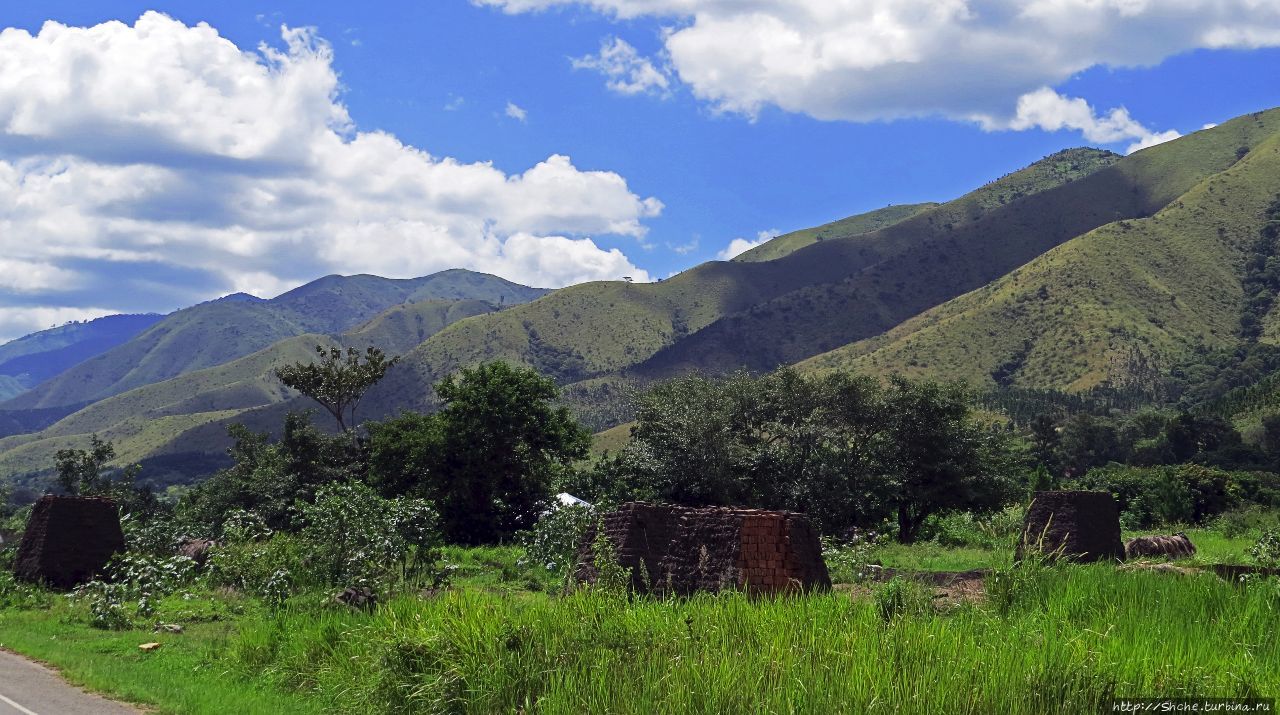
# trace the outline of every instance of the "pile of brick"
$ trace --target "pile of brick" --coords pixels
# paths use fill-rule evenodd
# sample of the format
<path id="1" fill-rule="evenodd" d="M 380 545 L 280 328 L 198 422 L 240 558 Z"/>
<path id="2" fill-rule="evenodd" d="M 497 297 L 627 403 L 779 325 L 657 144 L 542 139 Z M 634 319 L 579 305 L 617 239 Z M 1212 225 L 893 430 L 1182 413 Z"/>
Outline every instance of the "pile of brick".
<path id="1" fill-rule="evenodd" d="M 113 554 L 124 551 L 125 545 L 116 504 L 109 499 L 62 496 L 44 496 L 34 505 L 14 563 L 14 574 L 25 581 L 46 583 L 54 588 L 69 589 L 99 576 Z"/>
<path id="2" fill-rule="evenodd" d="M 1110 493 L 1101 491 L 1037 491 L 1025 516 L 1021 538 L 1017 546 L 1016 558 L 1020 560 L 1028 553 L 1037 552 L 1051 559 L 1061 558 L 1072 561 L 1089 562 L 1106 560 L 1121 561 L 1125 559 L 1125 548 L 1121 538 L 1118 506 Z"/>
<path id="3" fill-rule="evenodd" d="M 687 595 L 700 591 L 743 590 L 752 593 L 775 593 L 830 588 L 830 580 L 822 555 L 818 534 L 803 514 L 732 508 L 694 508 L 629 502 L 603 518 L 604 535 L 619 566 L 630 570 L 631 588 L 642 593 Z M 596 530 L 590 529 L 581 546 L 575 575 L 583 582 L 596 581 Z"/>

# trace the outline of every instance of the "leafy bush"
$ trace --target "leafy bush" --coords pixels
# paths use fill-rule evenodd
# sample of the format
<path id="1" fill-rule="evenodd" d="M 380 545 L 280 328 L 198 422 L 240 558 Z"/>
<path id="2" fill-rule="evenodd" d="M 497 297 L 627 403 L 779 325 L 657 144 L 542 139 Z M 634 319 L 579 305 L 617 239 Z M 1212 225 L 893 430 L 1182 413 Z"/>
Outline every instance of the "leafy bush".
<path id="1" fill-rule="evenodd" d="M 52 602 L 52 596 L 49 591 L 38 586 L 18 581 L 12 573 L 10 559 L 3 556 L 4 552 L 0 552 L 0 610 L 11 608 L 16 609 L 22 609 L 47 608 Z"/>
<path id="2" fill-rule="evenodd" d="M 1266 568 L 1280 568 L 1280 530 L 1269 530 L 1263 534 L 1250 550 L 1250 555 L 1259 566 Z"/>
<path id="3" fill-rule="evenodd" d="M 346 587 L 351 586 L 386 587 L 398 578 L 413 579 L 426 575 L 435 579 L 439 557 L 435 512 L 425 500 L 404 498 L 384 499 L 367 485 L 352 482 L 324 487 L 318 493 L 314 504 L 301 504 L 299 513 L 304 526 L 299 534 L 307 570 L 312 577 L 323 584 Z"/>
<path id="4" fill-rule="evenodd" d="M 926 527 L 926 534 L 941 546 L 991 549 L 1012 546 L 1021 532 L 1023 513 L 1021 507 L 1010 507 L 988 516 L 976 515 L 970 512 L 960 512 L 948 514 L 933 518 Z"/>
<path id="5" fill-rule="evenodd" d="M 1113 466 L 1092 470 L 1071 485 L 1075 488 L 1107 490 L 1116 497 L 1122 514 L 1122 523 L 1126 528 L 1144 529 L 1167 524 L 1190 523 L 1200 524 L 1234 507 L 1260 499 L 1267 499 L 1280 484 L 1280 476 L 1251 472 L 1230 472 L 1194 464 L 1148 467 Z"/>
<path id="6" fill-rule="evenodd" d="M 1226 511 L 1215 519 L 1213 523 L 1213 528 L 1227 538 L 1238 538 L 1251 533 L 1259 533 L 1272 529 L 1280 529 L 1280 511 L 1264 508 L 1255 504 L 1251 504 L 1246 506 Z"/>
<path id="7" fill-rule="evenodd" d="M 196 565 L 192 559 L 182 556 L 161 557 L 147 554 L 126 553 L 115 556 L 107 566 L 105 579 L 88 582 L 75 590 L 70 597 L 87 605 L 91 614 L 91 625 L 99 628 L 119 629 L 131 626 L 132 616 L 146 618 L 154 614 L 156 599 L 176 592 L 192 582 Z M 134 602 L 131 615 L 126 602 Z"/>
<path id="8" fill-rule="evenodd" d="M 872 555 L 876 546 L 884 541 L 885 537 L 873 531 L 855 531 L 846 539 L 841 540 L 826 536 L 822 540 L 823 558 L 827 566 L 831 578 L 834 583 L 859 583 L 870 577 L 870 568 L 875 562 Z"/>
<path id="9" fill-rule="evenodd" d="M 578 505 L 558 507 L 543 515 L 531 530 L 522 533 L 519 538 L 520 544 L 525 548 L 525 561 L 542 565 L 548 571 L 565 574 L 573 568 L 583 536 L 596 519 L 595 509 Z"/>

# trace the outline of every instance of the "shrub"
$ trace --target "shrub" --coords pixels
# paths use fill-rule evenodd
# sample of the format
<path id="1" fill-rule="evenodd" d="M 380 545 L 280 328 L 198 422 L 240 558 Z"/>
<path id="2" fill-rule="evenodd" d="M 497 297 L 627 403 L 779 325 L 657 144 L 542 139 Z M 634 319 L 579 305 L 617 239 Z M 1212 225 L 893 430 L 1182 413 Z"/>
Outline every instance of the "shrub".
<path id="1" fill-rule="evenodd" d="M 1238 538 L 1251 533 L 1260 533 L 1270 529 L 1280 529 L 1280 512 L 1270 509 L 1266 509 L 1257 505 L 1251 504 L 1246 506 L 1227 511 L 1220 515 L 1214 520 L 1212 528 L 1228 538 Z"/>
<path id="2" fill-rule="evenodd" d="M 519 540 L 525 551 L 524 562 L 539 564 L 549 571 L 565 574 L 573 568 L 583 536 L 596 519 L 595 509 L 578 505 L 558 507 L 543 515 L 532 529 L 521 534 Z"/>
<path id="3" fill-rule="evenodd" d="M 303 528 L 299 534 L 307 570 L 314 579 L 323 584 L 346 587 L 351 586 L 386 587 L 399 578 L 412 579 L 425 575 L 436 578 L 438 556 L 435 513 L 425 500 L 404 498 L 383 499 L 369 486 L 356 482 L 328 486 L 319 491 L 314 504 L 301 504 L 300 511 Z"/>
<path id="4" fill-rule="evenodd" d="M 828 568 L 833 583 L 860 583 L 870 577 L 870 567 L 876 563 L 872 555 L 876 546 L 884 542 L 887 538 L 872 531 L 854 531 L 848 539 L 838 540 L 832 537 L 822 538 L 823 558 Z"/>
<path id="5" fill-rule="evenodd" d="M 92 626 L 100 628 L 119 629 L 130 626 L 132 616 L 146 618 L 154 614 L 155 600 L 176 592 L 191 583 L 195 568 L 194 560 L 181 556 L 161 557 L 147 554 L 125 553 L 113 557 L 106 570 L 106 579 L 90 581 L 77 589 L 71 594 L 72 599 L 84 603 L 90 610 Z M 131 616 L 126 602 L 134 602 Z"/>
<path id="6" fill-rule="evenodd" d="M 916 581 L 895 577 L 875 590 L 874 597 L 881 619 L 887 623 L 901 616 L 918 616 L 932 613 L 932 589 Z"/>
<path id="7" fill-rule="evenodd" d="M 1011 507 L 987 516 L 981 516 L 968 512 L 959 512 L 933 518 L 927 528 L 934 541 L 943 546 L 993 549 L 1013 545 L 1021 531 L 1023 515 L 1021 507 Z"/>
<path id="8" fill-rule="evenodd" d="M 1259 566 L 1266 568 L 1280 568 L 1280 530 L 1273 530 L 1266 531 L 1251 548 L 1250 555 Z"/>

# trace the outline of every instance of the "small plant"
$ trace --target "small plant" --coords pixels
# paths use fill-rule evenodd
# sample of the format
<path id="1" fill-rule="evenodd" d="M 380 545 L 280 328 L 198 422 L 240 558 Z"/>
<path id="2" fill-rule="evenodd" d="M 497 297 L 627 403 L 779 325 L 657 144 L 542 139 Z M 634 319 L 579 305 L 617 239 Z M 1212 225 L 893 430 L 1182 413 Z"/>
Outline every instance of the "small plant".
<path id="1" fill-rule="evenodd" d="M 132 624 L 124 604 L 128 599 L 123 585 L 95 580 L 82 585 L 70 594 L 69 598 L 85 605 L 90 611 L 90 625 L 96 628 L 111 630 L 123 630 Z"/>
<path id="2" fill-rule="evenodd" d="M 922 584 L 911 580 L 895 577 L 875 590 L 874 598 L 882 620 L 888 623 L 899 617 L 911 615 L 923 615 L 932 611 L 932 591 Z"/>
<path id="3" fill-rule="evenodd" d="M 615 548 L 600 524 L 597 529 L 592 545 L 593 555 L 593 564 L 596 574 L 595 588 L 604 593 L 624 595 L 630 592 L 632 583 L 632 568 L 622 566 L 618 561 Z"/>
<path id="4" fill-rule="evenodd" d="M 855 531 L 846 540 L 839 540 L 832 537 L 823 537 L 822 541 L 823 557 L 834 583 L 861 583 L 871 577 L 872 568 L 876 563 L 872 555 L 876 547 L 884 541 L 885 537 L 873 531 Z"/>
<path id="5" fill-rule="evenodd" d="M 525 551 L 525 557 L 517 565 L 523 566 L 527 563 L 537 564 L 549 571 L 564 575 L 572 570 L 583 536 L 596 519 L 593 508 L 576 505 L 558 507 L 543 515 L 531 530 L 522 533 L 519 540 Z"/>
<path id="6" fill-rule="evenodd" d="M 1259 566 L 1265 568 L 1280 568 L 1280 530 L 1272 529 L 1264 533 L 1250 549 L 1250 555 Z"/>

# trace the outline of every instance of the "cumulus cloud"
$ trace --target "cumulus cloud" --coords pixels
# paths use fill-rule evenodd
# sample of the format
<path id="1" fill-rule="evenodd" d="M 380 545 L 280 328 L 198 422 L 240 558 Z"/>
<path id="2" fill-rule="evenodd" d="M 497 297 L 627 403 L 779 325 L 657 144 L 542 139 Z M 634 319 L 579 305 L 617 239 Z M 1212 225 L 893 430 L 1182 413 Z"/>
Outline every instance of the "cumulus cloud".
<path id="1" fill-rule="evenodd" d="M 310 30 L 282 28 L 283 48 L 241 49 L 206 24 L 190 26 L 151 11 L 132 24 L 109 22 L 85 29 L 48 22 L 35 34 L 12 28 L 0 31 L 0 256 L 0 310 L 29 310 L 42 326 L 56 310 L 138 310 L 175 307 L 237 289 L 267 295 L 324 274 L 368 272 L 402 278 L 454 267 L 474 268 L 540 287 L 642 274 L 619 249 L 606 250 L 589 236 L 614 235 L 644 239 L 647 220 L 663 211 L 661 201 L 636 195 L 618 173 L 580 169 L 567 156 L 553 155 L 521 172 L 508 174 L 487 163 L 465 163 L 406 145 L 388 133 L 360 131 L 342 104 L 330 46 Z"/>
<path id="2" fill-rule="evenodd" d="M 505 110 L 505 115 L 509 118 L 511 118 L 523 123 L 527 121 L 527 111 L 521 107 L 512 102 L 508 101 Z"/>
<path id="3" fill-rule="evenodd" d="M 1174 130 L 1155 132 L 1133 119 L 1126 108 L 1116 108 L 1100 116 L 1084 99 L 1066 97 L 1047 87 L 1019 97 L 1015 117 L 1004 125 L 988 121 L 989 127 L 1023 130 L 1035 127 L 1050 131 L 1066 129 L 1079 130 L 1089 142 L 1110 143 L 1134 140 L 1126 151 L 1131 152 L 1177 138 L 1182 135 Z"/>
<path id="4" fill-rule="evenodd" d="M 624 40 L 614 37 L 603 41 L 598 54 L 571 59 L 574 68 L 593 70 L 605 76 L 607 88 L 615 92 L 626 95 L 649 94 L 663 95 L 669 92 L 670 81 L 665 71 L 660 69 L 649 59 L 641 56 L 635 48 Z"/>
<path id="5" fill-rule="evenodd" d="M 717 255 L 717 259 L 722 260 L 730 260 L 739 255 L 747 251 L 759 246 L 780 235 L 779 231 L 775 229 L 758 232 L 756 240 L 750 240 L 739 237 L 732 240 L 726 248 L 720 251 Z"/>
<path id="6" fill-rule="evenodd" d="M 1020 98 L 1059 85 L 1077 73 L 1095 66 L 1132 67 L 1152 66 L 1173 55 L 1199 48 L 1252 48 L 1280 46 L 1280 3 L 1258 0 L 749 0 L 472 0 L 513 14 L 564 6 L 582 6 L 621 20 L 649 16 L 667 25 L 664 50 L 676 75 L 697 96 L 720 110 L 754 116 L 768 105 L 826 120 L 866 121 L 931 116 L 978 122 L 988 128 L 1012 128 Z M 1125 135 L 1141 144 L 1157 133 Z M 1105 126 L 1114 112 L 1095 118 Z"/>

